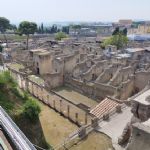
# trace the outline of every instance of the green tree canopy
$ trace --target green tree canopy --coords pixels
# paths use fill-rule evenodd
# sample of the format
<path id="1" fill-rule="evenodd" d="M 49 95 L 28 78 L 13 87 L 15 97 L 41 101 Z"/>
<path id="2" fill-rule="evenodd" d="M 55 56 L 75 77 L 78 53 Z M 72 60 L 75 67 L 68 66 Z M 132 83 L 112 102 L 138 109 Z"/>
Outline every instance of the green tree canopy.
<path id="1" fill-rule="evenodd" d="M 1 17 L 0 18 L 0 32 L 4 33 L 9 27 L 10 26 L 10 22 L 7 18 Z"/>
<path id="2" fill-rule="evenodd" d="M 72 28 L 76 30 L 77 29 L 81 29 L 81 25 L 71 25 Z"/>
<path id="3" fill-rule="evenodd" d="M 4 36 L 4 38 L 6 42 L 8 48 L 8 44 L 7 39 L 5 33 L 8 28 L 9 30 L 10 25 L 10 21 L 6 18 L 4 17 L 0 17 L 0 31 Z"/>
<path id="4" fill-rule="evenodd" d="M 0 44 L 0 52 L 4 51 L 3 50 L 3 48 Z"/>
<path id="5" fill-rule="evenodd" d="M 123 31 L 122 31 L 125 36 L 127 36 L 127 31 L 128 33 L 127 28 L 124 28 Z"/>
<path id="6" fill-rule="evenodd" d="M 128 42 L 128 38 L 124 35 L 120 33 L 119 34 L 111 36 L 111 37 L 103 41 L 105 42 L 102 43 L 102 47 L 105 47 L 109 45 L 114 45 L 118 48 L 116 49 L 120 49 L 126 46 Z"/>
<path id="7" fill-rule="evenodd" d="M 39 106 L 33 99 L 30 99 L 24 104 L 24 108 L 23 113 L 24 114 L 26 118 L 30 119 L 29 120 L 34 122 L 38 120 L 39 116 L 39 114 L 41 111 L 40 107 Z"/>
<path id="8" fill-rule="evenodd" d="M 105 40 L 104 41 L 101 45 L 102 48 L 104 48 L 108 45 L 114 45 L 118 48 L 116 49 L 120 49 L 126 46 L 128 42 L 127 33 L 127 28 L 125 28 L 122 30 L 119 29 L 119 27 L 117 27 L 112 34 L 113 35 L 109 38 L 108 38 Z"/>
<path id="9" fill-rule="evenodd" d="M 62 28 L 62 32 L 67 33 L 65 34 L 69 34 L 69 26 L 63 26 Z"/>
<path id="10" fill-rule="evenodd" d="M 127 36 L 127 31 L 128 33 L 127 28 L 125 28 L 122 30 L 121 31 L 119 27 L 116 27 L 116 28 L 112 34 L 113 35 L 123 34 L 123 35 Z"/>
<path id="11" fill-rule="evenodd" d="M 59 32 L 55 34 L 55 39 L 58 40 L 62 40 L 63 38 L 67 38 L 67 35 L 63 32 Z"/>
<path id="12" fill-rule="evenodd" d="M 20 35 L 24 35 L 23 34 L 27 36 L 27 47 L 26 47 L 28 50 L 28 43 L 30 34 L 34 34 L 37 30 L 37 24 L 33 22 L 24 21 L 19 24 L 18 32 Z"/>
<path id="13" fill-rule="evenodd" d="M 120 31 L 119 27 L 116 27 L 112 34 L 112 35 L 116 35 L 120 33 Z"/>

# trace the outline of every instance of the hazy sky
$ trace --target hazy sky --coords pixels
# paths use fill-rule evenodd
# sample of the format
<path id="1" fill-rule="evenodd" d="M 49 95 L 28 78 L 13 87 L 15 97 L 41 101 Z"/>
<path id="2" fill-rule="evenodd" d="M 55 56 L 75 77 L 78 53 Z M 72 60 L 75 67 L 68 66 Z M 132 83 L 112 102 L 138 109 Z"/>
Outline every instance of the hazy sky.
<path id="1" fill-rule="evenodd" d="M 116 21 L 121 18 L 122 19 L 139 19 L 150 20 L 150 0 L 0 0 L 0 16 L 2 16 L 6 17 L 12 21 L 10 22 L 19 22 L 23 20 L 28 20 L 38 22 L 42 22 L 63 21 Z"/>

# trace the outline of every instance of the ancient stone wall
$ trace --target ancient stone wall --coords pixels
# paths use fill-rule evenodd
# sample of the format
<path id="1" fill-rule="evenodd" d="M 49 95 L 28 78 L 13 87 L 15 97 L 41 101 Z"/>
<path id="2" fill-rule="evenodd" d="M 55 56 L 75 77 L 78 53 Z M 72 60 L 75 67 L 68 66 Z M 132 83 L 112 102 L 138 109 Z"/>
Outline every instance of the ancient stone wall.
<path id="1" fill-rule="evenodd" d="M 116 72 L 118 68 L 116 65 L 115 66 L 111 66 L 107 68 L 105 68 L 104 72 L 101 74 L 99 76 L 96 81 L 99 83 L 105 83 L 109 82 L 109 81 L 113 76 Z"/>
<path id="2" fill-rule="evenodd" d="M 133 94 L 135 90 L 134 83 L 134 79 L 132 78 L 129 79 L 131 80 L 127 80 L 127 81 L 122 83 L 122 86 L 119 92 L 119 97 L 118 98 L 122 100 L 125 100 L 129 97 L 133 95 L 131 94 Z"/>
<path id="3" fill-rule="evenodd" d="M 116 72 L 116 73 L 112 79 L 110 84 L 114 86 L 118 86 L 123 82 L 128 80 L 130 75 L 134 74 L 133 73 L 133 71 L 132 67 L 128 67 L 120 69 Z"/>
<path id="4" fill-rule="evenodd" d="M 76 65 L 79 59 L 80 59 L 79 54 L 73 54 L 73 55 L 65 57 L 64 60 L 64 73 L 72 73 L 73 69 Z"/>
<path id="5" fill-rule="evenodd" d="M 144 125 L 139 123 L 137 123 L 133 125 L 132 130 L 132 135 L 130 143 L 129 142 L 128 146 L 126 150 L 149 150 L 150 148 L 150 141 L 149 143 L 150 135 L 150 127 Z"/>
<path id="6" fill-rule="evenodd" d="M 99 83 L 95 83 L 91 84 L 85 83 L 82 81 L 81 81 L 74 79 L 68 79 L 70 80 L 65 80 L 65 84 L 72 87 L 79 92 L 86 95 L 87 96 L 94 98 L 97 98 L 99 101 L 104 99 L 105 97 L 109 95 L 109 96 L 113 96 L 117 91 L 117 88 L 112 86 L 107 85 Z"/>
<path id="7" fill-rule="evenodd" d="M 64 81 L 63 76 L 61 73 L 55 73 L 51 74 L 43 75 L 42 77 L 45 81 L 46 86 L 48 89 L 52 89 L 63 85 Z"/>
<path id="8" fill-rule="evenodd" d="M 33 59 L 34 61 L 34 68 L 36 72 L 37 73 L 38 73 L 37 68 L 39 68 L 39 74 L 42 75 L 49 73 L 52 73 L 53 68 L 52 67 L 52 56 L 50 55 L 43 56 L 35 55 Z"/>
<path id="9" fill-rule="evenodd" d="M 72 103 L 68 100 L 52 91 L 47 91 L 44 86 L 42 86 L 34 82 L 29 79 L 28 79 L 26 75 L 19 72 L 15 70 L 9 68 L 11 74 L 14 79 L 19 83 L 19 87 L 23 90 L 27 91 L 34 96 L 39 100 L 50 107 L 51 108 L 55 110 L 55 111 L 59 113 L 63 116 L 67 118 L 71 121 L 78 125 L 79 126 L 85 125 L 87 124 L 91 124 L 91 119 L 92 119 L 90 115 L 84 110 L 80 109 L 79 106 Z"/>
<path id="10" fill-rule="evenodd" d="M 136 72 L 135 75 L 135 87 L 139 89 L 140 92 L 143 88 L 144 90 L 144 88 L 147 84 L 150 79 L 150 72 L 145 72 L 147 71 L 143 72 Z"/>

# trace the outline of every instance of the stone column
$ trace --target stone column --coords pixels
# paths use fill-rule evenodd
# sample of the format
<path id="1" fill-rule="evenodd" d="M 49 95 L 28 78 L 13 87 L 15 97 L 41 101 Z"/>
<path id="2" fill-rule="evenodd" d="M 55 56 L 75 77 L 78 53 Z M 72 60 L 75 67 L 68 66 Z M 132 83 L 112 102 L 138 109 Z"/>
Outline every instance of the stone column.
<path id="1" fill-rule="evenodd" d="M 49 94 L 48 97 L 48 104 L 51 108 L 50 98 Z"/>
<path id="2" fill-rule="evenodd" d="M 47 95 L 46 104 L 49 104 L 49 95 Z"/>
<path id="3" fill-rule="evenodd" d="M 43 87 L 41 87 L 41 99 L 43 102 Z"/>
<path id="4" fill-rule="evenodd" d="M 116 106 L 116 111 L 117 113 L 121 113 L 122 112 L 121 105 L 117 105 L 119 106 Z"/>
<path id="5" fill-rule="evenodd" d="M 25 90 L 28 91 L 29 91 L 29 82 L 27 78 L 24 78 L 25 82 Z"/>
<path id="6" fill-rule="evenodd" d="M 80 127 L 82 128 L 79 128 L 78 135 L 80 139 L 81 137 L 81 139 L 85 137 L 86 135 L 86 128 L 84 127 Z"/>
<path id="7" fill-rule="evenodd" d="M 21 89 L 25 89 L 23 87 L 23 78 L 24 77 L 20 76 L 21 84 Z"/>
<path id="8" fill-rule="evenodd" d="M 38 85 L 36 85 L 36 96 L 38 99 Z"/>
<path id="9" fill-rule="evenodd" d="M 31 91 L 33 92 L 30 92 L 34 95 L 33 83 L 31 83 L 32 90 Z"/>
<path id="10" fill-rule="evenodd" d="M 107 113 L 103 115 L 103 120 L 109 120 L 109 113 Z"/>
<path id="11" fill-rule="evenodd" d="M 60 101 L 60 114 L 62 111 L 62 98 Z"/>
<path id="12" fill-rule="evenodd" d="M 75 122 L 78 123 L 78 113 L 75 113 Z"/>
<path id="13" fill-rule="evenodd" d="M 92 118 L 91 122 L 91 126 L 94 128 L 98 126 L 98 123 L 99 119 L 95 117 L 96 118 Z"/>
<path id="14" fill-rule="evenodd" d="M 70 115 L 70 105 L 67 105 L 67 116 L 69 119 Z"/>
<path id="15" fill-rule="evenodd" d="M 88 115 L 89 114 L 85 113 L 85 126 L 87 123 Z"/>
<path id="16" fill-rule="evenodd" d="M 39 100 L 39 86 L 37 86 L 37 97 Z"/>
<path id="17" fill-rule="evenodd" d="M 53 108 L 56 109 L 55 106 L 55 100 L 53 100 Z"/>

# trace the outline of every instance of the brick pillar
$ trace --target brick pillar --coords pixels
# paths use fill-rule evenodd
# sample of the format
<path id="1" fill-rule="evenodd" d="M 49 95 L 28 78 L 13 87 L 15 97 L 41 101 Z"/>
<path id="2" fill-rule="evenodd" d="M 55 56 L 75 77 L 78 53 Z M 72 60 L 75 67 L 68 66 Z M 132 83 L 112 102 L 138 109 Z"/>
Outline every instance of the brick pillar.
<path id="1" fill-rule="evenodd" d="M 24 78 L 25 82 L 25 90 L 28 91 L 28 82 L 27 78 Z"/>
<path id="2" fill-rule="evenodd" d="M 33 96 L 34 94 L 33 83 L 31 83 L 32 87 L 32 91 L 31 89 Z"/>
<path id="3" fill-rule="evenodd" d="M 37 86 L 36 90 L 37 88 L 37 98 L 39 98 L 39 86 Z"/>
<path id="4" fill-rule="evenodd" d="M 89 114 L 85 113 L 85 126 L 87 123 L 87 121 L 88 117 L 87 119 L 88 115 Z"/>
<path id="5" fill-rule="evenodd" d="M 85 137 L 86 135 L 86 128 L 84 127 L 80 127 L 82 128 L 79 128 L 78 135 L 80 139 L 81 137 L 81 139 Z"/>
<path id="6" fill-rule="evenodd" d="M 53 100 L 53 108 L 56 109 L 55 106 L 55 100 Z"/>
<path id="7" fill-rule="evenodd" d="M 21 82 L 21 89 L 23 89 L 23 78 L 24 77 L 20 76 Z"/>
<path id="8" fill-rule="evenodd" d="M 69 119 L 70 115 L 70 107 L 71 106 L 67 105 L 67 116 Z"/>
<path id="9" fill-rule="evenodd" d="M 75 122 L 78 123 L 78 113 L 75 113 Z"/>
<path id="10" fill-rule="evenodd" d="M 36 96 L 38 99 L 38 85 L 36 85 Z"/>
<path id="11" fill-rule="evenodd" d="M 43 88 L 41 86 L 41 99 L 43 102 Z"/>
<path id="12" fill-rule="evenodd" d="M 91 122 L 92 120 L 91 125 L 94 129 L 95 128 L 99 125 L 98 124 L 99 119 L 95 117 L 96 118 L 92 118 Z"/>
<path id="13" fill-rule="evenodd" d="M 116 106 L 116 111 L 117 113 L 121 113 L 122 111 L 121 105 L 117 105 L 119 106 Z"/>
<path id="14" fill-rule="evenodd" d="M 47 95 L 47 99 L 46 100 L 48 105 L 49 103 L 49 95 Z"/>
<path id="15" fill-rule="evenodd" d="M 50 96 L 49 95 L 47 96 L 48 100 L 48 104 L 51 108 L 50 100 Z"/>
<path id="16" fill-rule="evenodd" d="M 62 98 L 60 101 L 60 114 L 62 111 Z"/>

